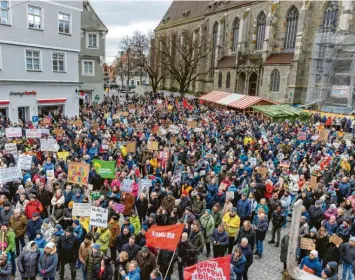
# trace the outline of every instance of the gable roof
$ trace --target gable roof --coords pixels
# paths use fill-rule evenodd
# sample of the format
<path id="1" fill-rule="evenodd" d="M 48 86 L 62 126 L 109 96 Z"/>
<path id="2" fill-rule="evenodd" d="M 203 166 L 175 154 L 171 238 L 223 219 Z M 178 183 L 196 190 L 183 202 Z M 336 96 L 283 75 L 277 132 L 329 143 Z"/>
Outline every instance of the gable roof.
<path id="1" fill-rule="evenodd" d="M 266 65 L 277 64 L 291 64 L 293 60 L 294 56 L 294 53 L 273 53 L 275 54 L 271 54 L 266 60 L 265 63 Z"/>
<path id="2" fill-rule="evenodd" d="M 92 12 L 93 14 L 101 25 L 102 25 L 100 29 L 101 30 L 106 32 L 107 33 L 108 33 L 108 29 L 104 23 L 102 21 L 93 8 L 88 0 L 84 0 L 86 1 L 83 1 L 83 8 L 89 7 L 89 12 Z M 82 28 L 83 30 L 83 25 Z M 84 28 L 86 28 L 85 26 Z"/>
<path id="3" fill-rule="evenodd" d="M 236 56 L 223 56 L 219 61 L 217 65 L 216 69 L 221 69 L 226 68 L 230 69 L 236 67 Z"/>

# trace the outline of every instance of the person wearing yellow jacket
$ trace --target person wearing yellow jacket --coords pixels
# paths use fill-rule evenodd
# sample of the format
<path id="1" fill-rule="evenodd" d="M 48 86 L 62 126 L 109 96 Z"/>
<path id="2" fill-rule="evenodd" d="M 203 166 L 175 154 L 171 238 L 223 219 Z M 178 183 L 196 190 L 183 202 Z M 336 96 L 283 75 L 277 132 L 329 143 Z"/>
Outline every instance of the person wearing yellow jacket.
<path id="1" fill-rule="evenodd" d="M 95 234 L 94 238 L 95 242 L 95 243 L 100 245 L 100 250 L 105 254 L 106 254 L 108 249 L 111 236 L 111 231 L 106 228 L 99 228 Z"/>
<path id="2" fill-rule="evenodd" d="M 238 233 L 240 226 L 240 219 L 238 215 L 237 214 L 237 208 L 233 207 L 230 212 L 227 212 L 224 216 L 222 220 L 226 230 L 229 236 L 228 254 L 231 254 L 233 249 L 235 238 Z"/>
<path id="3" fill-rule="evenodd" d="M 134 234 L 135 236 L 140 232 L 141 228 L 141 226 L 139 218 L 135 210 L 132 210 L 132 212 L 130 218 L 130 223 L 134 228 Z"/>

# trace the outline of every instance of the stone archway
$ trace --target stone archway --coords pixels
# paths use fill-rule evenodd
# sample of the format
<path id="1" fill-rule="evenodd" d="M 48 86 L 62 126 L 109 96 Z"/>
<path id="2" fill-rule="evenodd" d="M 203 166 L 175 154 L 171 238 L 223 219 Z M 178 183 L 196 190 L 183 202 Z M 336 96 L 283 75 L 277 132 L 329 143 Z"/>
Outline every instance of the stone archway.
<path id="1" fill-rule="evenodd" d="M 248 95 L 254 96 L 257 95 L 258 89 L 258 77 L 256 73 L 254 72 L 249 76 L 248 91 Z"/>
<path id="2" fill-rule="evenodd" d="M 243 72 L 241 72 L 238 77 L 237 84 L 237 93 L 240 94 L 244 94 L 245 92 L 246 76 L 247 75 Z"/>

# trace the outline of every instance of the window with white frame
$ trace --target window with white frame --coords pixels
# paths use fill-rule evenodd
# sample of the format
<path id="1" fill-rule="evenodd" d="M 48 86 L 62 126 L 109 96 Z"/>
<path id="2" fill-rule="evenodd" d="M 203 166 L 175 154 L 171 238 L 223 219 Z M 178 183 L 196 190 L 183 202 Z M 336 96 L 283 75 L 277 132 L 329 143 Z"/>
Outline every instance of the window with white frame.
<path id="1" fill-rule="evenodd" d="M 85 76 L 94 76 L 94 61 L 88 61 L 86 60 L 82 62 L 82 75 Z"/>
<path id="2" fill-rule="evenodd" d="M 28 26 L 29 28 L 38 29 L 43 29 L 42 22 L 42 9 L 39 7 L 32 6 L 28 6 Z"/>
<path id="3" fill-rule="evenodd" d="M 273 92 L 279 92 L 280 82 L 280 72 L 276 69 L 274 69 L 271 74 L 270 79 L 270 91 Z"/>
<path id="4" fill-rule="evenodd" d="M 60 12 L 58 14 L 58 21 L 59 33 L 66 34 L 70 34 L 70 23 L 71 19 L 70 18 L 70 14 L 66 13 Z"/>
<path id="5" fill-rule="evenodd" d="M 40 51 L 28 50 L 26 50 L 26 70 L 33 71 L 39 71 L 41 70 L 40 61 L 40 55 L 41 57 Z"/>
<path id="6" fill-rule="evenodd" d="M 52 59 L 53 71 L 56 72 L 65 72 L 65 54 L 63 53 L 53 53 L 52 55 Z"/>
<path id="7" fill-rule="evenodd" d="M 9 1 L 0 1 L 0 23 L 7 24 L 9 24 L 10 23 L 9 18 Z"/>
<path id="8" fill-rule="evenodd" d="M 87 47 L 90 48 L 98 48 L 98 36 L 97 34 L 89 33 L 87 36 Z"/>

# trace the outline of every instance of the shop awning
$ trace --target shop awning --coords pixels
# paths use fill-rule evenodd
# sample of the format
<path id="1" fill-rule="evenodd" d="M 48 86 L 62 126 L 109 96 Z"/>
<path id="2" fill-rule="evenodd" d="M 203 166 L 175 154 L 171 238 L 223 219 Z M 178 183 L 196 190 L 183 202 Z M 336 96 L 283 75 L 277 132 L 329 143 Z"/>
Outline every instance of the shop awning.
<path id="1" fill-rule="evenodd" d="M 232 95 L 232 93 L 228 92 L 217 91 L 213 91 L 205 95 L 200 97 L 200 99 L 208 102 L 212 102 L 215 103 L 220 100 L 230 95 Z"/>
<path id="2" fill-rule="evenodd" d="M 275 104 L 275 103 L 269 100 L 267 100 L 257 96 L 251 96 L 243 95 L 243 97 L 238 100 L 231 103 L 228 106 L 233 108 L 242 110 L 252 106 L 260 102 L 262 102 L 270 104 Z"/>
<path id="3" fill-rule="evenodd" d="M 256 111 L 260 112 L 267 116 L 272 118 L 274 120 L 278 120 L 282 121 L 287 119 L 290 120 L 296 119 L 298 118 L 302 120 L 305 119 L 309 118 L 310 114 L 301 110 L 286 104 L 279 104 L 281 105 L 276 105 L 256 106 L 252 106 L 252 108 Z"/>
<path id="4" fill-rule="evenodd" d="M 40 103 L 62 103 L 66 102 L 66 98 L 58 98 L 56 99 L 37 99 L 37 102 Z"/>
<path id="5" fill-rule="evenodd" d="M 9 100 L 0 100 L 0 105 L 7 105 L 11 102 Z"/>
<path id="6" fill-rule="evenodd" d="M 217 101 L 219 102 L 216 103 L 227 106 L 232 103 L 244 97 L 244 95 L 236 94 L 232 94 L 228 96 Z"/>

